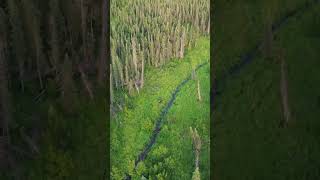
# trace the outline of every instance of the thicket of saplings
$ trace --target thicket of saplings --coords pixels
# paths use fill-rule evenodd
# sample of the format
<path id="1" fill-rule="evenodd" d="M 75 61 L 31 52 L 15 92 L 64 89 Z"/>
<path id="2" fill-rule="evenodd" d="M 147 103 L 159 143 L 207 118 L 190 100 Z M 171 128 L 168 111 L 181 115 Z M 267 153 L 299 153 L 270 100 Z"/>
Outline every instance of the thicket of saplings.
<path id="1" fill-rule="evenodd" d="M 107 51 L 106 47 L 107 23 L 107 1 L 81 0 L 77 1 L 53 0 L 46 1 L 38 0 L 0 0 L 0 140 L 0 163 L 3 168 L 9 168 L 13 173 L 4 173 L 9 171 L 0 168 L 7 178 L 11 174 L 32 179 L 39 178 L 66 178 L 75 175 L 78 167 L 74 158 L 70 153 L 71 146 L 78 147 L 82 145 L 84 149 L 86 145 L 77 140 L 77 128 L 84 125 L 84 119 L 89 118 L 81 110 L 81 102 L 96 102 L 95 100 L 102 90 L 98 90 L 106 87 Z M 23 166 L 24 160 L 34 164 L 26 176 L 22 171 L 28 166 Z M 48 147 L 47 151 L 43 151 L 43 146 Z M 102 127 L 98 123 L 97 117 L 97 127 Z"/>

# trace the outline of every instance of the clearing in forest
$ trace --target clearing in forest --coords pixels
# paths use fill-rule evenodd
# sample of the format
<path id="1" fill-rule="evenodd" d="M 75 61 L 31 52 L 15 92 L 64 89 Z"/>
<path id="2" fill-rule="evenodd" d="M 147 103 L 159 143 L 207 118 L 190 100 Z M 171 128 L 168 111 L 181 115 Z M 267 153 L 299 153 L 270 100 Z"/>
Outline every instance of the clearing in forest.
<path id="1" fill-rule="evenodd" d="M 192 147 L 192 141 L 189 127 L 196 128 L 202 140 L 202 146 L 200 154 L 200 172 L 202 177 L 209 177 L 209 124 L 210 100 L 209 96 L 210 86 L 210 72 L 209 55 L 210 45 L 208 37 L 202 37 L 197 40 L 194 48 L 186 51 L 186 56 L 182 59 L 173 60 L 161 67 L 157 68 L 149 68 L 146 70 L 144 86 L 139 93 L 137 92 L 130 97 L 125 94 L 117 95 L 124 97 L 122 100 L 123 110 L 119 112 L 112 118 L 111 127 L 111 150 L 112 178 L 117 179 L 123 178 L 126 173 L 135 178 L 141 177 L 143 175 L 148 175 L 153 178 L 158 177 L 168 178 L 185 177 L 185 179 L 190 179 L 194 170 L 194 153 Z M 137 156 L 143 149 L 149 140 L 154 130 L 155 124 L 164 108 L 170 100 L 172 94 L 180 83 L 184 81 L 192 73 L 192 69 L 203 63 L 206 63 L 203 67 L 199 68 L 194 79 L 191 79 L 182 86 L 177 94 L 176 98 L 163 121 L 160 132 L 146 159 L 138 164 L 136 170 L 134 170 L 135 162 Z M 198 100 L 198 81 L 199 79 L 199 87 L 201 94 L 201 101 Z"/>

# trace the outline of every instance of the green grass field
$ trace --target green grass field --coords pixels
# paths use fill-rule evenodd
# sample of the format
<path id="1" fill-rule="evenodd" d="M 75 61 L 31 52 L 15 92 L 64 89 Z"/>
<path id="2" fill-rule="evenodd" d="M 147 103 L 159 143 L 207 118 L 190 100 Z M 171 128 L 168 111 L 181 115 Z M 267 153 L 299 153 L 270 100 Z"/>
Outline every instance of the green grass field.
<path id="1" fill-rule="evenodd" d="M 197 128 L 203 142 L 200 160 L 200 172 L 204 178 L 209 176 L 209 114 L 210 66 L 208 63 L 198 71 L 197 75 L 200 80 L 202 102 L 197 101 L 196 81 L 190 80 L 181 90 L 178 94 L 177 98 L 169 112 L 160 132 L 155 144 L 152 148 L 145 161 L 139 163 L 136 171 L 133 170 L 135 159 L 149 139 L 153 130 L 155 123 L 159 116 L 162 109 L 167 103 L 176 87 L 192 72 L 192 68 L 205 62 L 209 62 L 209 51 L 210 47 L 209 38 L 203 37 L 197 41 L 197 45 L 186 53 L 186 56 L 182 59 L 172 61 L 164 66 L 159 68 L 147 69 L 144 89 L 130 97 L 118 91 L 117 97 L 124 97 L 124 109 L 111 119 L 111 151 L 112 179 L 122 179 L 126 173 L 130 174 L 134 179 L 140 179 L 142 175 L 149 176 L 150 179 L 190 179 L 194 170 L 192 143 L 189 127 Z"/>
<path id="2" fill-rule="evenodd" d="M 288 83 L 289 103 L 292 113 L 288 128 L 280 128 L 279 123 L 282 117 L 280 87 L 280 64 L 273 60 L 263 58 L 260 53 L 250 65 L 241 70 L 239 74 L 230 77 L 222 84 L 223 88 L 222 94 L 217 97 L 216 106 L 214 113 L 213 141 L 214 147 L 213 152 L 214 156 L 213 171 L 214 179 L 236 180 L 266 180 L 275 179 L 283 180 L 320 179 L 320 123 L 319 119 L 320 111 L 320 60 L 319 47 L 320 35 L 320 7 L 319 3 L 303 13 L 289 20 L 276 35 L 276 39 L 274 43 L 274 48 L 282 47 L 285 51 L 285 58 L 288 68 Z M 283 11 L 290 9 L 282 6 Z M 223 69 L 221 64 L 219 72 Z M 229 56 L 236 55 L 232 52 Z"/>

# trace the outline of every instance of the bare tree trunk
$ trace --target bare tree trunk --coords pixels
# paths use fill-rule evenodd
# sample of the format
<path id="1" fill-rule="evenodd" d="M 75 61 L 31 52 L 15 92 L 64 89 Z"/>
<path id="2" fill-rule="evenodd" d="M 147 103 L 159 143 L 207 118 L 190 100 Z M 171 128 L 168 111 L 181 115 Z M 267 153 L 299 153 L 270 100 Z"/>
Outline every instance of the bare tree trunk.
<path id="1" fill-rule="evenodd" d="M 136 82 L 134 84 L 136 89 L 139 95 L 139 88 Z"/>
<path id="2" fill-rule="evenodd" d="M 144 82 L 144 59 L 142 59 L 142 66 L 141 79 L 141 83 L 140 87 L 143 88 Z"/>
<path id="3" fill-rule="evenodd" d="M 129 94 L 130 95 L 132 95 L 133 91 L 132 93 L 133 89 L 133 84 L 132 80 L 129 80 L 128 88 Z"/>
<path id="4" fill-rule="evenodd" d="M 288 87 L 287 72 L 287 68 L 285 60 L 282 53 L 283 53 L 282 51 L 280 56 L 281 64 L 281 73 L 280 88 L 282 100 L 282 104 L 283 114 L 284 122 L 283 120 L 282 125 L 288 125 L 289 119 L 290 121 L 291 115 L 289 106 L 288 95 Z"/>
<path id="5" fill-rule="evenodd" d="M 82 68 L 80 64 L 79 68 L 78 68 L 81 75 L 81 78 L 84 85 L 87 91 L 90 98 L 93 99 L 94 99 L 94 97 L 91 87 L 90 83 L 87 78 L 87 77 Z"/>
<path id="6" fill-rule="evenodd" d="M 137 55 L 137 47 L 136 42 L 133 38 L 132 41 L 132 59 L 134 66 L 135 75 L 136 77 L 138 73 L 138 69 L 137 60 L 138 62 Z"/>
<path id="7" fill-rule="evenodd" d="M 37 58 L 36 56 L 37 71 L 40 85 L 40 88 L 43 89 L 43 83 L 42 78 L 41 67 L 40 63 L 41 59 L 40 56 L 41 58 L 40 53 L 40 49 L 37 49 L 37 56 L 36 54 Z"/>
<path id="8" fill-rule="evenodd" d="M 129 85 L 129 75 L 128 68 L 129 70 L 128 65 L 128 61 L 126 57 L 125 70 L 125 83 L 128 87 Z"/>
<path id="9" fill-rule="evenodd" d="M 198 78 L 197 82 L 197 86 L 198 98 L 199 101 L 202 101 L 200 89 L 200 82 Z"/>
<path id="10" fill-rule="evenodd" d="M 201 139 L 195 127 L 194 131 L 190 126 L 191 138 L 192 136 L 193 145 L 195 153 L 195 168 L 199 168 L 199 158 L 201 146 Z"/>
<path id="11" fill-rule="evenodd" d="M 194 81 L 196 77 L 196 72 L 194 67 L 192 68 L 192 72 L 191 76 Z"/>
<path id="12" fill-rule="evenodd" d="M 20 129 L 20 134 L 22 138 L 26 143 L 34 154 L 39 154 L 40 152 L 40 151 L 37 145 L 31 137 L 30 137 L 25 133 L 23 128 Z"/>
<path id="13" fill-rule="evenodd" d="M 180 43 L 180 58 L 183 58 L 184 57 L 184 53 L 185 41 L 185 29 L 183 29 L 182 34 L 182 35 Z"/>

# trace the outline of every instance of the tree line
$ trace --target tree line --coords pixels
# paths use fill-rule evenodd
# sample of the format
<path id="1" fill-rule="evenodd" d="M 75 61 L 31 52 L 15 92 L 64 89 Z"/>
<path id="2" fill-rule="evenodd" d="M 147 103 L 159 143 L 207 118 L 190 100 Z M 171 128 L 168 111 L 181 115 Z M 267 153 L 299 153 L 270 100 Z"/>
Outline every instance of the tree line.
<path id="1" fill-rule="evenodd" d="M 187 0 L 175 1 L 161 0 L 157 1 L 151 0 L 136 0 L 132 1 L 124 0 L 112 0 L 111 5 L 111 66 L 110 70 L 111 74 L 110 86 L 111 96 L 113 95 L 113 91 L 121 89 L 128 91 L 130 95 L 135 91 L 139 91 L 144 85 L 144 76 L 146 67 L 160 67 L 169 61 L 174 58 L 180 59 L 184 57 L 185 52 L 187 48 L 193 47 L 198 36 L 202 34 L 209 34 L 210 30 L 210 10 L 209 1 L 205 0 Z"/>

